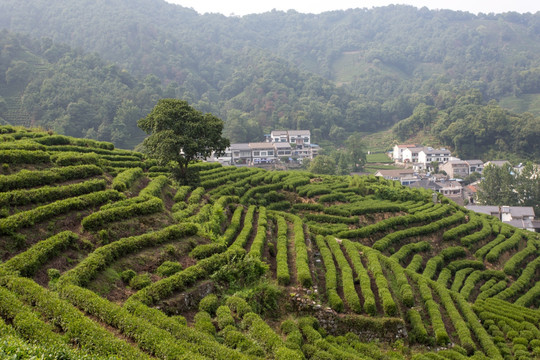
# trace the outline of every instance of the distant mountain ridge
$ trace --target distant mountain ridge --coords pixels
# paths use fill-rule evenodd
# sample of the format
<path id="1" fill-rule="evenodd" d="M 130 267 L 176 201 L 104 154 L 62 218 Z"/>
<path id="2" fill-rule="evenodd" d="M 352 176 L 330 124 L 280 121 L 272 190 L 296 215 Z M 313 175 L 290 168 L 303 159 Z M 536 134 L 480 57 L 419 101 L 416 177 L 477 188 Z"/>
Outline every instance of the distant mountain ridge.
<path id="1" fill-rule="evenodd" d="M 185 99 L 202 111 L 211 112 L 227 121 L 226 133 L 234 141 L 251 141 L 273 128 L 310 128 L 318 139 L 340 142 L 349 132 L 380 130 L 412 115 L 414 108 L 421 103 L 434 104 L 448 92 L 462 93 L 472 88 L 481 91 L 485 101 L 513 96 L 538 96 L 540 88 L 540 14 L 474 14 L 445 10 L 431 11 L 427 9 L 393 5 L 379 8 L 326 12 L 318 15 L 276 11 L 241 17 L 227 17 L 217 14 L 198 15 L 195 11 L 158 0 L 70 1 L 34 1 L 30 3 L 2 0 L 0 4 L 0 26 L 38 38 L 49 37 L 54 41 L 97 53 L 140 78 L 153 74 L 161 80 L 165 94 Z"/>

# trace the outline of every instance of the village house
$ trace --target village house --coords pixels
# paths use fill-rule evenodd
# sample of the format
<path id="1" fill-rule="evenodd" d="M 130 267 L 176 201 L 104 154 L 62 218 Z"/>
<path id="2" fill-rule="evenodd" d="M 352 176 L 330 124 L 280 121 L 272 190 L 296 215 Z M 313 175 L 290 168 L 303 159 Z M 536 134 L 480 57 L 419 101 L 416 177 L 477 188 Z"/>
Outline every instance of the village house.
<path id="1" fill-rule="evenodd" d="M 292 149 L 290 143 L 286 142 L 276 142 L 273 144 L 277 157 L 280 158 L 285 157 L 290 158 L 292 154 Z"/>
<path id="2" fill-rule="evenodd" d="M 417 163 L 418 170 L 426 170 L 430 167 L 432 162 L 443 163 L 449 161 L 452 155 L 450 151 L 444 148 L 440 149 L 434 149 L 430 147 L 426 147 L 421 149 L 418 153 L 418 158 Z"/>
<path id="3" fill-rule="evenodd" d="M 468 205 L 465 207 L 469 210 L 489 215 L 495 216 L 504 223 L 511 225 L 515 227 L 535 232 L 540 232 L 540 220 L 535 220 L 535 213 L 533 207 L 505 206 L 490 206 Z"/>
<path id="4" fill-rule="evenodd" d="M 231 165 L 250 165 L 252 157 L 252 151 L 248 143 L 237 143 L 230 145 L 231 155 Z"/>
<path id="5" fill-rule="evenodd" d="M 463 160 L 468 164 L 469 168 L 469 175 L 475 173 L 475 172 L 480 173 L 484 172 L 483 171 L 484 165 L 483 161 L 479 160 Z"/>
<path id="6" fill-rule="evenodd" d="M 266 164 L 275 162 L 276 158 L 275 153 L 274 144 L 265 142 L 257 142 L 253 143 L 248 144 L 251 150 L 252 164 Z"/>
<path id="7" fill-rule="evenodd" d="M 392 170 L 380 170 L 375 173 L 375 176 L 379 176 L 385 178 L 383 179 L 389 180 L 400 181 L 401 185 L 409 185 L 415 182 L 421 180 L 415 173 L 412 169 L 394 169 Z"/>
<path id="8" fill-rule="evenodd" d="M 394 145 L 392 155 L 392 159 L 396 162 L 403 162 L 403 153 L 405 149 L 418 147 L 418 145 L 412 144 L 400 144 L 398 145 Z"/>
<path id="9" fill-rule="evenodd" d="M 419 152 L 423 150 L 425 148 L 423 147 L 408 147 L 403 150 L 402 158 L 402 162 L 405 163 L 418 163 L 418 158 Z"/>
<path id="10" fill-rule="evenodd" d="M 466 161 L 460 160 L 450 160 L 440 165 L 439 168 L 440 171 L 444 171 L 450 178 L 456 178 L 463 179 L 469 175 L 469 165 Z"/>

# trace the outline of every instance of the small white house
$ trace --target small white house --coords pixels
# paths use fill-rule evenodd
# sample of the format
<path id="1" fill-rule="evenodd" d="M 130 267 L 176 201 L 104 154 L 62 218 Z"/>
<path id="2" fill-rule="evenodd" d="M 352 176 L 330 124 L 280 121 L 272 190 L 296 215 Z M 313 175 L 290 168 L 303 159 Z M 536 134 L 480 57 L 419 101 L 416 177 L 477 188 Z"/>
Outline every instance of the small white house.
<path id="1" fill-rule="evenodd" d="M 411 144 L 396 144 L 393 149 L 392 156 L 393 160 L 397 162 L 403 162 L 403 153 L 405 149 L 418 147 L 417 145 Z"/>

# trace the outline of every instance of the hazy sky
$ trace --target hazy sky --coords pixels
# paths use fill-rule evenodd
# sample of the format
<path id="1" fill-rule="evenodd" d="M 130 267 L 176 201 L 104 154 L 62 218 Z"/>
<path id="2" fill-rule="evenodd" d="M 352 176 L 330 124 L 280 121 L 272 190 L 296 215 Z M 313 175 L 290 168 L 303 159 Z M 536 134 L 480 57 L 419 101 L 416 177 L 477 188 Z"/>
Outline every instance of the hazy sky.
<path id="1" fill-rule="evenodd" d="M 474 13 L 482 12 L 487 13 L 498 13 L 512 11 L 523 13 L 528 12 L 535 13 L 540 10 L 540 2 L 536 0 L 464 0 L 404 0 L 396 2 L 381 0 L 332 0 L 328 1 L 306 0 L 195 0 L 166 0 L 195 10 L 200 13 L 210 12 L 215 13 L 221 13 L 228 16 L 232 14 L 241 15 L 271 11 L 272 9 L 283 10 L 293 9 L 302 13 L 319 13 L 327 11 L 354 8 L 368 8 L 396 3 L 413 5 L 417 7 L 425 6 L 431 9 L 447 9 L 468 11 Z"/>

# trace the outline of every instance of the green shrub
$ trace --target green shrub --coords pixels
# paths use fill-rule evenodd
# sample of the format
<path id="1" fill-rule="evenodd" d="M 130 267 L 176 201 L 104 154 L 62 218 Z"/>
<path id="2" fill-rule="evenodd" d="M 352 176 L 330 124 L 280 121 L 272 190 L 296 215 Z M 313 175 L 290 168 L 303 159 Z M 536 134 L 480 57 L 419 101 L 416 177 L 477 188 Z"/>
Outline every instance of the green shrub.
<path id="1" fill-rule="evenodd" d="M 133 277 L 129 282 L 129 286 L 134 289 L 139 290 L 144 288 L 148 286 L 152 283 L 150 276 L 148 273 L 143 273 L 145 274 L 140 274 Z"/>
<path id="2" fill-rule="evenodd" d="M 220 304 L 218 297 L 214 294 L 210 294 L 206 296 L 199 302 L 199 310 L 211 314 L 215 314 Z"/>
<path id="3" fill-rule="evenodd" d="M 183 268 L 181 264 L 177 262 L 167 261 L 165 261 L 157 268 L 156 272 L 159 276 L 164 277 L 166 277 L 174 274 L 182 270 L 183 270 Z"/>
<path id="4" fill-rule="evenodd" d="M 120 273 L 120 277 L 124 283 L 129 284 L 132 279 L 137 275 L 135 271 L 131 269 L 126 269 L 128 270 L 123 271 Z"/>

